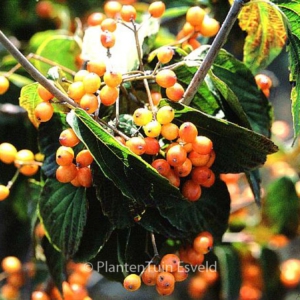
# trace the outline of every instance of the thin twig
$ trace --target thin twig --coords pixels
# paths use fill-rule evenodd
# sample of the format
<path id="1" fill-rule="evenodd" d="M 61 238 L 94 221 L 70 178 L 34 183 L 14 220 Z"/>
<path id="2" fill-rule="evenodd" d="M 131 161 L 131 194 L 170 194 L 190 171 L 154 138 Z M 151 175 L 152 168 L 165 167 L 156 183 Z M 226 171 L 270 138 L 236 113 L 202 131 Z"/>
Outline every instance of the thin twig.
<path id="1" fill-rule="evenodd" d="M 56 97 L 59 101 L 67 103 L 73 107 L 78 106 L 75 102 L 70 99 L 61 91 L 57 88 L 42 74 L 31 64 L 28 60 L 13 44 L 5 35 L 0 29 L 0 41 L 2 44 L 7 50 L 23 67 L 32 77 L 33 78 L 43 86 Z"/>
<path id="2" fill-rule="evenodd" d="M 194 97 L 200 85 L 203 81 L 206 75 L 213 63 L 215 59 L 222 47 L 226 41 L 229 34 L 245 2 L 249 0 L 235 0 L 231 8 L 228 13 L 226 18 L 223 23 L 209 50 L 206 55 L 201 65 L 195 74 L 192 80 L 186 90 L 184 97 L 182 101 L 183 104 L 189 105 Z"/>

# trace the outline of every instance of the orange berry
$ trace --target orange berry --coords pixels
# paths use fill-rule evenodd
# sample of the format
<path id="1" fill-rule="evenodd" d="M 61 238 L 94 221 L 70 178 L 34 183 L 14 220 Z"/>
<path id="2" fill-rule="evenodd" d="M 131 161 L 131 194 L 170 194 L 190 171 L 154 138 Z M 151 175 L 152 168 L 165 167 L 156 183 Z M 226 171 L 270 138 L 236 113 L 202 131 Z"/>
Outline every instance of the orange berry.
<path id="1" fill-rule="evenodd" d="M 184 148 L 180 145 L 174 145 L 174 146 L 170 148 L 167 152 L 166 157 L 167 162 L 172 166 L 174 167 L 182 165 L 185 161 L 187 157 L 187 154 Z"/>
<path id="2" fill-rule="evenodd" d="M 142 279 L 143 283 L 149 286 L 153 286 L 156 285 L 156 280 L 159 273 L 159 267 L 158 267 L 155 265 L 150 264 L 150 265 L 147 266 L 142 275 Z"/>
<path id="3" fill-rule="evenodd" d="M 159 136 L 161 132 L 161 127 L 162 127 L 160 123 L 156 120 L 153 120 L 151 121 L 145 125 L 143 127 L 144 132 L 146 136 L 154 138 Z"/>
<path id="4" fill-rule="evenodd" d="M 141 279 L 138 275 L 134 274 L 130 274 L 124 279 L 123 284 L 124 288 L 127 290 L 132 292 L 138 290 L 140 288 L 141 284 Z"/>
<path id="5" fill-rule="evenodd" d="M 207 283 L 206 283 L 205 279 L 200 276 L 195 276 L 191 278 L 191 279 L 188 286 L 188 294 L 189 294 L 191 298 L 195 299 L 202 298 L 208 287 Z"/>
<path id="6" fill-rule="evenodd" d="M 160 265 L 165 272 L 176 272 L 178 269 L 180 262 L 180 260 L 178 256 L 174 254 L 167 254 L 163 256 L 160 262 Z"/>
<path id="7" fill-rule="evenodd" d="M 174 55 L 174 51 L 172 47 L 168 46 L 163 46 L 157 50 L 157 58 L 160 63 L 165 64 L 171 61 Z"/>
<path id="8" fill-rule="evenodd" d="M 161 131 L 161 135 L 166 139 L 171 141 L 176 139 L 178 136 L 179 129 L 177 125 L 173 123 L 168 123 L 163 125 L 162 124 Z"/>
<path id="9" fill-rule="evenodd" d="M 82 97 L 84 96 L 85 92 L 84 85 L 82 81 L 75 81 L 69 85 L 67 93 L 68 93 L 68 96 L 76 102 L 79 102 Z"/>
<path id="10" fill-rule="evenodd" d="M 126 141 L 126 146 L 134 153 L 138 155 L 141 155 L 145 153 L 146 149 L 146 144 L 145 140 L 141 137 L 133 137 Z"/>
<path id="11" fill-rule="evenodd" d="M 79 103 L 81 108 L 88 112 L 88 114 L 92 114 L 98 109 L 99 105 L 98 99 L 97 96 L 91 93 L 87 93 L 81 98 Z"/>
<path id="12" fill-rule="evenodd" d="M 89 94 L 92 94 L 97 92 L 99 88 L 101 83 L 101 79 L 100 78 L 97 74 L 93 73 L 88 73 L 83 79 L 83 84 L 85 92 Z"/>
<path id="13" fill-rule="evenodd" d="M 59 166 L 56 171 L 56 178 L 59 182 L 63 183 L 67 183 L 72 181 L 77 175 L 77 169 L 74 163 L 70 165 L 64 166 Z"/>
<path id="14" fill-rule="evenodd" d="M 54 112 L 54 109 L 51 103 L 47 102 L 41 102 L 35 107 L 34 112 L 36 119 L 40 122 L 45 122 L 49 121 L 52 117 Z"/>
<path id="15" fill-rule="evenodd" d="M 103 79 L 107 86 L 114 87 L 116 87 L 120 85 L 122 81 L 122 74 L 118 72 L 105 72 Z"/>
<path id="16" fill-rule="evenodd" d="M 196 136 L 196 137 L 192 143 L 193 150 L 200 154 L 204 155 L 206 154 L 210 154 L 213 148 L 213 144 L 211 140 L 205 136 Z"/>
<path id="17" fill-rule="evenodd" d="M 59 138 L 59 142 L 62 146 L 73 147 L 77 145 L 80 141 L 72 128 L 68 128 L 64 130 L 63 130 L 60 135 Z"/>
<path id="18" fill-rule="evenodd" d="M 214 174 L 212 170 L 205 166 L 201 166 L 203 167 L 196 167 L 192 170 L 191 175 L 193 181 L 198 184 L 202 185 L 206 187 L 210 187 L 208 186 L 209 184 L 207 183 L 214 183 L 215 178 Z"/>
<path id="19" fill-rule="evenodd" d="M 210 154 L 200 154 L 197 152 L 193 150 L 188 154 L 188 157 L 191 161 L 194 167 L 195 166 L 207 166 L 205 165 L 209 162 L 210 156 Z"/>
<path id="20" fill-rule="evenodd" d="M 100 94 L 101 104 L 102 104 L 106 106 L 110 106 L 114 104 L 116 102 L 119 95 L 119 92 L 117 88 L 115 87 L 111 87 L 106 85 L 100 90 Z"/>
<path id="21" fill-rule="evenodd" d="M 165 7 L 166 9 L 164 2 L 160 1 L 154 1 L 149 5 L 148 10 L 151 16 L 155 18 L 160 18 L 163 14 L 165 11 Z"/>
<path id="22" fill-rule="evenodd" d="M 156 288 L 159 294 L 162 295 L 170 295 L 174 290 L 175 283 L 175 279 L 173 275 L 169 272 L 160 272 L 157 277 L 156 282 Z"/>
<path id="23" fill-rule="evenodd" d="M 154 105 L 158 105 L 158 104 L 162 98 L 162 97 L 161 93 L 153 91 L 151 92 L 151 96 L 153 104 Z"/>
<path id="24" fill-rule="evenodd" d="M 108 48 L 112 48 L 115 44 L 115 38 L 114 34 L 106 30 L 107 31 L 102 32 L 100 38 L 101 44 L 104 46 L 102 47 Z"/>
<path id="25" fill-rule="evenodd" d="M 2 95 L 7 92 L 8 89 L 10 84 L 9 80 L 4 76 L 2 74 L 0 77 L 0 95 Z"/>
<path id="26" fill-rule="evenodd" d="M 177 78 L 175 73 L 171 70 L 167 69 L 162 69 L 164 70 L 160 70 L 156 75 L 156 81 L 158 85 L 164 88 L 167 88 L 172 86 L 177 82 Z"/>
<path id="27" fill-rule="evenodd" d="M 72 164 L 74 157 L 74 152 L 72 148 L 71 147 L 61 146 L 57 149 L 56 154 L 56 163 L 59 165 L 64 166 Z"/>
<path id="28" fill-rule="evenodd" d="M 173 86 L 166 88 L 166 94 L 169 99 L 175 102 L 177 102 L 182 99 L 183 96 L 185 91 L 182 85 L 178 83 L 175 83 Z"/>
<path id="29" fill-rule="evenodd" d="M 34 291 L 31 296 L 31 300 L 50 300 L 50 298 L 45 292 L 41 291 Z"/>
<path id="30" fill-rule="evenodd" d="M 187 142 L 191 142 L 192 143 L 194 141 L 198 134 L 198 132 L 197 128 L 193 123 L 189 122 L 184 122 L 179 128 L 179 136 L 183 141 Z"/>
<path id="31" fill-rule="evenodd" d="M 40 84 L 38 84 L 37 90 L 38 94 L 43 101 L 48 102 L 54 98 L 53 94 L 46 89 L 45 87 Z"/>
<path id="32" fill-rule="evenodd" d="M 103 76 L 106 70 L 106 65 L 104 61 L 99 60 L 90 60 L 87 64 L 87 71 L 90 72 L 97 74 L 99 76 Z"/>
<path id="33" fill-rule="evenodd" d="M 104 11 L 107 16 L 111 18 L 115 18 L 118 13 L 120 13 L 122 6 L 119 2 L 120 1 L 107 1 L 104 6 Z"/>
<path id="34" fill-rule="evenodd" d="M 7 300 L 14 300 L 19 298 L 19 289 L 7 283 L 1 287 L 1 296 L 5 298 Z"/>
<path id="35" fill-rule="evenodd" d="M 186 14 L 186 21 L 190 23 L 193 26 L 201 25 L 204 18 L 206 14 L 204 10 L 198 6 L 194 6 L 189 8 Z"/>
<path id="36" fill-rule="evenodd" d="M 0 201 L 2 201 L 6 199 L 6 197 L 7 199 L 10 193 L 10 191 L 8 187 L 4 185 L 0 185 Z"/>
<path id="37" fill-rule="evenodd" d="M 21 173 L 26 176 L 31 176 L 35 174 L 38 170 L 38 168 L 39 168 L 37 164 L 35 164 L 34 156 L 33 152 L 27 149 L 23 149 L 23 150 L 18 151 L 15 157 L 15 161 L 14 163 L 17 168 L 19 168 L 20 172 Z"/>
<path id="38" fill-rule="evenodd" d="M 193 266 L 201 265 L 203 263 L 204 259 L 204 254 L 198 253 L 193 247 L 189 247 L 187 251 L 187 263 L 191 264 Z"/>
<path id="39" fill-rule="evenodd" d="M 117 23 L 115 19 L 109 18 L 105 19 L 104 19 L 101 24 L 101 30 L 103 31 L 107 31 L 105 30 L 112 32 L 114 32 L 115 31 L 117 27 Z"/>
<path id="40" fill-rule="evenodd" d="M 1 263 L 1 268 L 2 266 L 3 271 L 9 274 L 21 271 L 22 265 L 20 261 L 17 257 L 13 256 L 8 256 L 4 258 Z"/>
<path id="41" fill-rule="evenodd" d="M 256 84 L 257 84 L 259 88 L 263 90 L 268 89 L 270 89 L 272 86 L 272 81 L 270 77 L 264 74 L 257 74 L 255 77 Z"/>
<path id="42" fill-rule="evenodd" d="M 182 186 L 181 191 L 182 195 L 190 201 L 195 201 L 199 200 L 200 197 L 202 192 L 200 185 L 196 183 L 192 180 L 186 180 Z"/>
<path id="43" fill-rule="evenodd" d="M 212 249 L 213 243 L 211 238 L 207 236 L 199 235 L 194 239 L 193 243 L 193 247 L 195 250 L 197 252 L 201 254 L 206 254 Z"/>
<path id="44" fill-rule="evenodd" d="M 81 186 L 85 187 L 87 188 L 92 186 L 92 176 L 91 169 L 88 167 L 82 167 L 77 170 L 77 174 L 76 177 Z"/>
<path id="45" fill-rule="evenodd" d="M 177 271 L 173 272 L 173 276 L 174 276 L 176 282 L 180 282 L 186 280 L 188 276 L 188 269 L 183 266 L 178 266 L 178 267 Z"/>
<path id="46" fill-rule="evenodd" d="M 156 159 L 151 163 L 152 167 L 156 169 L 162 176 L 166 176 L 170 171 L 171 169 L 170 165 L 165 159 L 159 158 L 160 159 Z"/>
<path id="47" fill-rule="evenodd" d="M 176 187 L 179 187 L 180 185 L 180 178 L 175 172 L 173 169 L 170 169 L 170 170 L 165 176 L 169 181 L 170 184 Z"/>
<path id="48" fill-rule="evenodd" d="M 145 137 L 144 140 L 146 143 L 146 147 L 145 154 L 151 155 L 155 155 L 159 153 L 160 147 L 158 140 L 155 138 L 149 137 Z"/>
<path id="49" fill-rule="evenodd" d="M 76 155 L 76 163 L 77 167 L 81 168 L 82 167 L 86 167 L 92 164 L 93 160 L 94 160 L 93 156 L 92 156 L 90 151 L 86 149 L 82 150 Z"/>
<path id="50" fill-rule="evenodd" d="M 185 177 L 189 175 L 191 171 L 193 166 L 191 160 L 188 158 L 187 158 L 182 165 L 175 167 L 174 168 L 175 173 L 180 177 Z"/>
<path id="51" fill-rule="evenodd" d="M 96 26 L 101 25 L 101 24 L 105 18 L 105 15 L 103 13 L 99 12 L 95 12 L 91 14 L 90 14 L 87 19 L 87 22 L 88 26 Z"/>
<path id="52" fill-rule="evenodd" d="M 199 31 L 202 36 L 207 37 L 211 37 L 215 36 L 218 32 L 220 28 L 220 25 L 218 21 L 213 18 L 212 18 L 207 15 L 206 14 L 202 22 L 202 23 L 199 27 Z"/>
<path id="53" fill-rule="evenodd" d="M 135 21 L 136 17 L 136 9 L 131 5 L 123 5 L 120 12 L 121 17 L 123 21 L 128 22 Z"/>
<path id="54" fill-rule="evenodd" d="M 83 70 L 79 70 L 78 73 L 77 71 L 74 77 L 74 82 L 80 81 L 84 82 L 83 81 L 86 75 L 87 76 L 89 73 L 89 71 L 82 69 Z"/>
<path id="55" fill-rule="evenodd" d="M 10 164 L 14 162 L 17 153 L 17 149 L 11 144 L 5 142 L 0 144 L 0 159 L 3 163 Z"/>

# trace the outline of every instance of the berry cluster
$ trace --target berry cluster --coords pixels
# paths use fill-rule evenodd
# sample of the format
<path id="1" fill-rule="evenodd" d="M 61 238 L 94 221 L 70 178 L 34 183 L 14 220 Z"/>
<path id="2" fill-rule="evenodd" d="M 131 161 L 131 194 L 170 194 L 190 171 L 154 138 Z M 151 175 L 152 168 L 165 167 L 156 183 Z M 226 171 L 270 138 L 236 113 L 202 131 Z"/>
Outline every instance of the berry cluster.
<path id="1" fill-rule="evenodd" d="M 213 245 L 213 237 L 209 232 L 205 231 L 198 234 L 191 245 L 184 246 L 180 248 L 179 253 L 180 260 L 193 266 L 201 265 L 204 260 L 204 256 L 212 249 Z"/>
<path id="2" fill-rule="evenodd" d="M 210 169 L 215 159 L 215 154 L 212 141 L 208 138 L 198 134 L 197 126 L 190 122 L 184 122 L 179 126 L 172 122 L 175 115 L 174 109 L 170 106 L 166 105 L 158 109 L 155 117 L 152 112 L 146 108 L 138 108 L 133 115 L 133 120 L 136 125 L 142 127 L 144 136 L 138 136 L 132 137 L 125 142 L 126 146 L 133 152 L 138 155 L 148 154 L 154 156 L 153 160 L 151 164 L 160 174 L 165 177 L 176 187 L 180 187 L 183 195 L 190 201 L 197 201 L 200 197 L 202 192 L 201 187 L 211 187 L 215 180 L 215 173 Z"/>
<path id="3" fill-rule="evenodd" d="M 140 276 L 133 274 L 128 275 L 124 280 L 123 285 L 126 290 L 131 291 L 135 291 L 139 289 L 142 282 L 148 286 L 155 286 L 157 291 L 161 295 L 166 296 L 172 294 L 174 290 L 176 282 L 184 281 L 188 276 L 188 270 L 182 265 L 180 265 L 180 260 L 178 256 L 174 254 L 167 254 L 162 257 L 159 265 L 149 264 L 145 269 Z"/>
<path id="4" fill-rule="evenodd" d="M 196 39 L 200 36 L 205 37 L 212 37 L 216 35 L 220 29 L 220 25 L 218 21 L 208 15 L 205 10 L 198 6 L 194 6 L 189 8 L 186 14 L 186 21 L 183 26 L 180 32 L 178 34 L 176 39 L 185 41 L 182 44 L 183 48 L 188 45 L 194 49 L 198 48 L 202 44 Z"/>
<path id="5" fill-rule="evenodd" d="M 36 156 L 31 150 L 24 149 L 17 151 L 14 145 L 9 143 L 5 142 L 0 144 L 0 161 L 6 164 L 13 164 L 17 168 L 20 173 L 26 176 L 32 176 L 37 173 L 40 164 L 39 160 L 40 160 L 38 153 Z M 9 196 L 10 192 L 10 188 L 13 183 L 13 181 L 6 186 L 4 185 L 0 185 L 0 201 L 5 200 Z"/>
<path id="6" fill-rule="evenodd" d="M 61 132 L 59 137 L 59 141 L 61 145 L 56 152 L 56 162 L 59 166 L 56 171 L 56 178 L 59 182 L 64 183 L 70 183 L 77 187 L 83 186 L 84 187 L 90 187 L 92 184 L 92 173 L 90 167 L 94 159 L 89 150 L 85 149 L 81 150 L 75 155 L 73 147 L 80 143 L 80 141 L 73 130 L 74 129 L 68 128 Z"/>

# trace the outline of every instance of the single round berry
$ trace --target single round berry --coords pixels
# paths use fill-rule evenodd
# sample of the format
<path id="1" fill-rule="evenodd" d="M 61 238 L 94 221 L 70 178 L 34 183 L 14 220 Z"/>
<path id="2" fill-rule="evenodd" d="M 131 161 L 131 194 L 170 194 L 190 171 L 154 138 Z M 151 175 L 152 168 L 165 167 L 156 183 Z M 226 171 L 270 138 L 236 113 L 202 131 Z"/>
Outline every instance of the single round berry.
<path id="1" fill-rule="evenodd" d="M 122 20 L 126 22 L 130 22 L 135 21 L 136 17 L 136 9 L 131 5 L 123 5 L 121 9 L 120 13 Z"/>
<path id="2" fill-rule="evenodd" d="M 199 200 L 200 197 L 202 192 L 200 185 L 196 183 L 192 180 L 188 180 L 186 181 L 185 181 L 181 189 L 181 191 L 182 195 L 190 201 L 195 201 Z"/>
<path id="3" fill-rule="evenodd" d="M 174 167 L 182 165 L 185 161 L 187 157 L 187 154 L 184 148 L 180 145 L 174 145 L 174 146 L 170 148 L 167 152 L 166 157 L 166 159 L 170 165 Z"/>
<path id="4" fill-rule="evenodd" d="M 82 108 L 89 113 L 87 114 L 92 114 L 98 109 L 99 105 L 98 99 L 96 95 L 95 94 L 87 93 L 81 98 L 79 103 L 81 108 Z"/>
<path id="5" fill-rule="evenodd" d="M 88 26 L 96 26 L 101 25 L 101 24 L 105 18 L 106 18 L 104 14 L 100 12 L 96 12 L 92 13 L 88 16 L 87 21 Z"/>
<path id="6" fill-rule="evenodd" d="M 212 249 L 213 245 L 213 239 L 211 235 L 208 236 L 205 232 L 204 234 L 200 234 L 194 239 L 193 243 L 193 247 L 195 250 L 196 251 L 201 254 L 207 254 Z"/>
<path id="7" fill-rule="evenodd" d="M 172 47 L 168 46 L 163 46 L 157 50 L 157 58 L 160 63 L 165 64 L 171 61 L 174 55 L 174 51 Z"/>
<path id="8" fill-rule="evenodd" d="M 272 86 L 272 81 L 269 76 L 268 76 L 264 74 L 257 74 L 255 77 L 256 84 L 257 84 L 259 88 L 263 90 L 268 89 L 270 89 Z"/>
<path id="9" fill-rule="evenodd" d="M 117 88 L 115 87 L 111 87 L 106 85 L 100 90 L 100 94 L 101 104 L 102 104 L 106 106 L 110 106 L 114 104 L 117 100 L 119 95 L 119 92 Z"/>
<path id="10" fill-rule="evenodd" d="M 184 122 L 179 128 L 179 136 L 183 141 L 188 142 L 193 142 L 197 136 L 198 135 L 198 131 L 196 126 L 192 123 L 190 122 Z"/>
<path id="11" fill-rule="evenodd" d="M 145 154 L 151 155 L 155 155 L 159 153 L 160 147 L 160 145 L 157 139 L 155 138 L 149 137 L 145 137 L 144 140 L 146 143 L 146 147 Z"/>
<path id="12" fill-rule="evenodd" d="M 77 145 L 80 141 L 79 139 L 72 128 L 68 128 L 64 130 L 60 133 L 59 140 L 59 142 L 62 146 L 73 147 Z"/>
<path id="13" fill-rule="evenodd" d="M 180 181 L 180 177 L 175 173 L 176 172 L 172 169 L 171 168 L 167 175 L 165 176 L 168 180 L 170 184 L 176 187 L 179 187 L 181 182 Z"/>
<path id="14" fill-rule="evenodd" d="M 37 90 L 38 94 L 43 101 L 48 102 L 54 98 L 54 95 L 50 92 L 43 86 L 40 84 L 38 84 Z"/>
<path id="15" fill-rule="evenodd" d="M 177 81 L 177 77 L 175 73 L 171 70 L 167 69 L 162 69 L 164 70 L 160 70 L 156 75 L 156 81 L 158 85 L 164 88 L 167 88 L 173 86 Z"/>
<path id="16" fill-rule="evenodd" d="M 100 87 L 101 81 L 100 77 L 97 74 L 93 73 L 88 73 L 83 79 L 83 84 L 85 92 L 91 94 L 96 93 Z"/>
<path id="17" fill-rule="evenodd" d="M 75 81 L 69 85 L 67 93 L 68 93 L 68 96 L 76 102 L 78 103 L 83 96 L 84 96 L 85 92 L 84 85 L 82 81 Z"/>
<path id="18" fill-rule="evenodd" d="M 122 81 L 122 74 L 119 72 L 105 72 L 103 79 L 106 85 L 112 87 L 116 87 L 120 85 Z"/>
<path id="19" fill-rule="evenodd" d="M 145 108 L 139 108 L 135 110 L 133 114 L 133 122 L 138 126 L 143 126 L 147 124 L 151 121 L 153 116 L 151 111 Z"/>
<path id="20" fill-rule="evenodd" d="M 166 139 L 171 141 L 176 139 L 178 137 L 179 129 L 177 125 L 173 123 L 168 123 L 164 125 L 162 125 L 161 131 L 161 135 Z"/>
<path id="21" fill-rule="evenodd" d="M 180 260 L 178 256 L 174 254 L 167 254 L 163 256 L 160 262 L 160 265 L 164 271 L 173 273 L 177 271 L 180 264 Z"/>
<path id="22" fill-rule="evenodd" d="M 188 276 L 188 269 L 186 267 L 182 266 L 178 266 L 178 267 L 177 271 L 173 272 L 173 276 L 174 276 L 176 282 L 180 282 L 186 280 Z"/>
<path id="23" fill-rule="evenodd" d="M 188 158 L 187 158 L 182 165 L 175 167 L 174 168 L 175 173 L 180 177 L 185 177 L 189 175 L 191 171 L 193 166 L 191 160 Z"/>
<path id="24" fill-rule="evenodd" d="M 81 186 L 85 187 L 87 188 L 92 186 L 92 176 L 91 169 L 88 167 L 83 167 L 78 169 L 77 168 L 77 173 L 76 177 Z"/>
<path id="25" fill-rule="evenodd" d="M 141 280 L 140 276 L 139 276 L 135 274 L 130 274 L 124 279 L 123 284 L 124 288 L 127 290 L 132 292 L 138 290 L 140 288 L 141 284 Z"/>
<path id="26" fill-rule="evenodd" d="M 51 18 L 53 13 L 53 7 L 51 2 L 49 1 L 41 1 L 37 3 L 35 9 L 36 13 L 40 18 L 47 19 Z"/>
<path id="27" fill-rule="evenodd" d="M 117 28 L 117 23 L 115 19 L 111 18 L 106 18 L 108 19 L 104 19 L 101 24 L 101 30 L 103 31 L 107 31 L 105 30 L 112 32 L 114 32 Z"/>
<path id="28" fill-rule="evenodd" d="M 186 14 L 186 21 L 190 23 L 193 26 L 201 25 L 203 21 L 206 14 L 204 10 L 198 6 L 194 6 L 189 8 Z"/>
<path id="29" fill-rule="evenodd" d="M 56 163 L 61 166 L 65 166 L 69 165 L 73 163 L 74 156 L 74 152 L 72 148 L 71 147 L 61 146 L 57 149 L 56 154 Z"/>
<path id="30" fill-rule="evenodd" d="M 6 197 L 7 199 L 10 193 L 10 191 L 8 187 L 4 185 L 0 185 L 0 201 L 2 201 L 6 199 Z"/>
<path id="31" fill-rule="evenodd" d="M 83 81 L 86 75 L 87 76 L 89 73 L 89 71 L 83 69 L 78 71 L 77 71 L 74 77 L 74 82 L 80 81 L 84 82 Z"/>
<path id="32" fill-rule="evenodd" d="M 159 273 L 159 267 L 151 264 L 147 266 L 142 275 L 142 279 L 143 283 L 149 286 L 153 286 L 156 285 L 156 280 Z"/>
<path id="33" fill-rule="evenodd" d="M 77 175 L 77 169 L 74 163 L 70 165 L 64 166 L 59 166 L 56 171 L 56 178 L 59 182 L 63 183 L 67 183 L 72 181 Z"/>
<path id="34" fill-rule="evenodd" d="M 166 88 L 166 94 L 169 99 L 175 102 L 177 102 L 182 99 L 183 96 L 185 91 L 182 85 L 178 83 L 175 83 L 174 85 L 168 88 Z"/>
<path id="35" fill-rule="evenodd" d="M 49 121 L 52 117 L 54 113 L 54 109 L 51 103 L 47 102 L 41 102 L 36 106 L 34 110 L 34 114 L 36 118 L 39 122 L 45 122 Z"/>
<path id="36" fill-rule="evenodd" d="M 155 1 L 151 3 L 148 8 L 148 11 L 152 17 L 156 18 L 160 18 L 163 14 L 164 13 L 166 8 L 164 2 L 160 1 Z"/>
<path id="37" fill-rule="evenodd" d="M 82 168 L 82 167 L 86 167 L 92 164 L 93 160 L 94 160 L 93 156 L 92 156 L 90 151 L 86 149 L 84 149 L 77 153 L 76 158 L 76 163 L 77 167 Z"/>
<path id="38" fill-rule="evenodd" d="M 18 151 L 15 157 L 15 159 L 14 163 L 17 168 L 19 168 L 20 173 L 21 173 L 26 176 L 31 176 L 35 174 L 38 170 L 38 166 L 39 165 L 35 164 L 34 156 L 33 152 L 27 149 L 23 149 L 19 151 Z"/>
<path id="39" fill-rule="evenodd" d="M 10 164 L 14 162 L 16 154 L 17 154 L 17 149 L 12 144 L 4 142 L 0 144 L 0 159 L 3 163 Z"/>
<path id="40" fill-rule="evenodd" d="M 50 298 L 45 292 L 41 291 L 34 291 L 31 295 L 31 300 L 50 300 Z"/>
<path id="41" fill-rule="evenodd" d="M 121 3 L 118 2 L 120 1 L 107 1 L 104 6 L 104 11 L 107 16 L 107 17 L 114 18 L 120 13 L 122 7 Z"/>
<path id="42" fill-rule="evenodd" d="M 17 257 L 13 256 L 8 256 L 4 258 L 1 263 L 1 268 L 2 266 L 3 271 L 9 274 L 18 272 L 21 270 L 22 266 L 21 262 Z"/>
<path id="43" fill-rule="evenodd" d="M 162 97 L 161 93 L 153 91 L 151 91 L 151 96 L 153 104 L 154 105 L 158 105 L 159 103 L 162 98 Z"/>
<path id="44" fill-rule="evenodd" d="M 100 60 L 91 60 L 87 62 L 87 71 L 93 73 L 97 74 L 99 76 L 103 76 L 106 71 L 106 65 L 104 61 Z"/>
<path id="45" fill-rule="evenodd" d="M 210 159 L 210 154 L 200 154 L 197 152 L 193 150 L 188 154 L 188 157 L 191 161 L 193 166 L 206 166 L 206 165 Z"/>
<path id="46" fill-rule="evenodd" d="M 159 158 L 160 159 L 156 159 L 151 163 L 152 167 L 156 169 L 162 176 L 166 176 L 170 171 L 171 169 L 170 165 L 165 159 Z"/>
<path id="47" fill-rule="evenodd" d="M 196 183 L 206 187 L 210 187 L 214 183 L 215 179 L 215 176 L 212 170 L 206 166 L 201 166 L 203 167 L 196 167 L 192 170 L 191 174 L 192 180 Z"/>
<path id="48" fill-rule="evenodd" d="M 157 277 L 156 282 L 156 288 L 159 294 L 162 295 L 169 295 L 174 291 L 175 283 L 175 279 L 173 275 L 169 272 L 160 272 Z"/>
<path id="49" fill-rule="evenodd" d="M 206 14 L 202 22 L 202 23 L 199 27 L 199 32 L 202 36 L 207 37 L 211 37 L 215 36 L 218 32 L 220 28 L 220 25 L 218 21 L 213 18 L 212 18 L 207 15 Z"/>
<path id="50" fill-rule="evenodd" d="M 0 76 L 0 95 L 5 94 L 8 89 L 10 84 L 8 79 L 4 76 Z"/>
<path id="51" fill-rule="evenodd" d="M 158 121 L 154 120 L 151 121 L 145 125 L 143 127 L 144 132 L 146 136 L 151 137 L 158 137 L 160 135 L 161 131 L 161 125 Z"/>
<path id="52" fill-rule="evenodd" d="M 172 122 L 175 116 L 175 111 L 171 106 L 167 105 L 158 109 L 157 113 L 156 114 L 156 119 L 161 125 L 166 124 Z"/>
<path id="53" fill-rule="evenodd" d="M 126 141 L 126 146 L 134 153 L 138 155 L 141 155 L 145 153 L 146 149 L 146 143 L 142 137 L 133 137 Z"/>
<path id="54" fill-rule="evenodd" d="M 108 48 L 112 48 L 115 44 L 115 38 L 114 34 L 106 30 L 107 31 L 102 32 L 100 38 L 101 44 L 104 46 L 102 47 Z"/>
<path id="55" fill-rule="evenodd" d="M 200 154 L 204 155 L 206 154 L 210 154 L 213 148 L 213 144 L 211 140 L 208 137 L 204 136 L 196 136 L 196 137 L 192 143 L 193 150 Z"/>

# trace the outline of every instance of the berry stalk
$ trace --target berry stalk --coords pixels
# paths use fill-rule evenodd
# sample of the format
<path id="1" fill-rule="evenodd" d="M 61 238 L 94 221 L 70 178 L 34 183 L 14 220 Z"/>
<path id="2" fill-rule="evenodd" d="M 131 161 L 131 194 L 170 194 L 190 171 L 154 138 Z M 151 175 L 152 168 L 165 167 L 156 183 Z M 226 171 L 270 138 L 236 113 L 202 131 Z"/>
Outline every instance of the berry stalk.
<path id="1" fill-rule="evenodd" d="M 226 41 L 229 34 L 243 6 L 249 0 L 235 0 L 226 17 L 221 27 L 205 57 L 201 65 L 195 74 L 192 80 L 186 90 L 182 103 L 188 105 L 190 104 L 196 93 L 198 88 L 203 81 L 205 77 L 212 65 L 215 59 L 222 47 Z"/>

